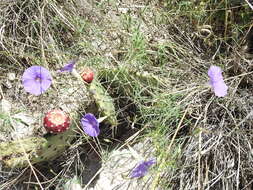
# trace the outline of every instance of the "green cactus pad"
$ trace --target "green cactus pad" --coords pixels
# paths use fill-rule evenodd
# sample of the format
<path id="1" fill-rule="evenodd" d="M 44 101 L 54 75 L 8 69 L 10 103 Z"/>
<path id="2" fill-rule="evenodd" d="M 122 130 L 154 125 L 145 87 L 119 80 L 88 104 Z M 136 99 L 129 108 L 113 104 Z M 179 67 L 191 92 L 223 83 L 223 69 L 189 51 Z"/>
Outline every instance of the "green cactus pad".
<path id="1" fill-rule="evenodd" d="M 117 126 L 116 110 L 115 109 L 113 102 L 113 100 L 109 95 L 106 90 L 101 84 L 101 83 L 96 80 L 92 80 L 94 81 L 90 84 L 88 90 L 89 88 L 90 93 L 94 100 L 98 108 L 98 111 L 101 115 L 106 117 L 106 121 L 112 126 Z"/>
<path id="2" fill-rule="evenodd" d="M 29 165 L 27 158 L 29 159 L 30 163 L 34 164 L 39 162 L 52 160 L 58 156 L 66 150 L 66 148 L 70 146 L 77 133 L 74 128 L 75 128 L 75 124 L 72 123 L 69 130 L 59 134 L 53 135 L 46 137 L 33 137 L 14 141 L 10 142 L 6 142 L 0 143 L 0 157 L 6 167 L 15 168 L 13 167 L 20 168 L 25 167 Z"/>
<path id="3" fill-rule="evenodd" d="M 104 78 L 106 81 L 110 81 L 110 84 L 116 87 L 124 94 L 130 96 L 134 93 L 134 87 L 141 85 L 142 91 L 148 93 L 148 88 L 150 87 L 154 88 L 158 87 L 162 87 L 166 86 L 165 83 L 166 83 L 164 78 L 158 77 L 148 72 L 140 72 L 126 67 L 122 68 L 118 67 L 116 68 L 103 68 L 99 69 L 99 76 L 100 78 Z"/>

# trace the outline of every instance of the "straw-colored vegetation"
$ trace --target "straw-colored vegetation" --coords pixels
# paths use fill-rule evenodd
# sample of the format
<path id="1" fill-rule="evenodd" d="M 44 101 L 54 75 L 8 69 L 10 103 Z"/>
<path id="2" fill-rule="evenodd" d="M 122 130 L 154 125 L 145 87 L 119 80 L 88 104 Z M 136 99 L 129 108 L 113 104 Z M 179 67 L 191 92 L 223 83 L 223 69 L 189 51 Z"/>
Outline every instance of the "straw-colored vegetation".
<path id="1" fill-rule="evenodd" d="M 253 144 L 252 107 L 253 101 L 252 96 L 253 86 L 252 69 L 250 55 L 252 51 L 252 37 L 250 29 L 251 25 L 252 11 L 247 1 L 227 0 L 218 1 L 214 0 L 199 1 L 187 0 L 147 1 L 139 0 L 109 1 L 55 0 L 5 0 L 0 3 L 0 98 L 11 96 L 7 86 L 7 74 L 15 72 L 20 77 L 25 69 L 32 65 L 42 65 L 50 70 L 60 69 L 68 60 L 78 57 L 77 69 L 88 66 L 96 70 L 96 76 L 112 98 L 117 112 L 118 126 L 111 129 L 105 128 L 102 135 L 96 140 L 88 139 L 81 133 L 59 159 L 41 165 L 31 165 L 27 168 L 11 170 L 0 168 L 0 189 L 42 188 L 46 189 L 53 188 L 61 189 L 66 180 L 76 175 L 81 179 L 85 174 L 84 156 L 92 150 L 98 153 L 100 160 L 105 161 L 110 151 L 122 145 L 132 145 L 146 138 L 151 138 L 158 164 L 150 170 L 152 177 L 151 189 L 213 189 L 252 189 L 252 148 Z M 225 82 L 229 87 L 228 95 L 223 98 L 215 97 L 208 83 L 207 70 L 212 64 L 222 67 Z M 133 136 L 130 142 L 124 139 Z"/>

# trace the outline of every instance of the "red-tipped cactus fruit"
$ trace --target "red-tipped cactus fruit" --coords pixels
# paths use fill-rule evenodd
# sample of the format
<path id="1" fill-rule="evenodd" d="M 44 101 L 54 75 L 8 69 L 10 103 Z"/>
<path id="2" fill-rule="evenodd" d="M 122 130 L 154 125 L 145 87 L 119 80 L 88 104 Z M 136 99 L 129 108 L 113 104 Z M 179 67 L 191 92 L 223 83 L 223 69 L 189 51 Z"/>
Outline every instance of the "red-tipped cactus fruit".
<path id="1" fill-rule="evenodd" d="M 65 131 L 69 128 L 70 124 L 70 119 L 68 115 L 64 112 L 61 110 L 52 110 L 48 112 L 44 118 L 44 126 L 48 132 L 53 133 L 60 133 Z"/>
<path id="2" fill-rule="evenodd" d="M 93 81 L 94 77 L 94 73 L 91 69 L 87 68 L 85 68 L 81 74 L 82 79 L 86 82 L 89 83 L 91 83 Z"/>

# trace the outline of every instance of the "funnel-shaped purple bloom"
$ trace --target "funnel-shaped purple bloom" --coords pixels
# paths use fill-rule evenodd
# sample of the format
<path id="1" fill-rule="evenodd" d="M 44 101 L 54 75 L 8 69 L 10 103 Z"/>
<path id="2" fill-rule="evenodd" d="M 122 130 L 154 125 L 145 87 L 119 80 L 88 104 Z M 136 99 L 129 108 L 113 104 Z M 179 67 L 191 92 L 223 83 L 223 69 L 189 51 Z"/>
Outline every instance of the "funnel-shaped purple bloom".
<path id="1" fill-rule="evenodd" d="M 49 88 L 52 83 L 52 77 L 49 71 L 45 68 L 41 66 L 32 66 L 25 70 L 25 71 L 23 74 L 22 79 L 22 83 L 24 87 L 25 90 L 30 93 L 35 95 L 39 95 L 43 93 Z"/>
<path id="2" fill-rule="evenodd" d="M 65 66 L 58 70 L 58 72 L 65 72 L 63 71 L 72 72 L 73 70 L 76 62 L 77 62 L 76 58 L 75 60 L 72 60 L 68 62 L 69 63 L 65 65 Z"/>
<path id="3" fill-rule="evenodd" d="M 148 170 L 152 165 L 156 163 L 156 159 L 154 158 L 152 159 L 151 159 L 147 161 L 143 161 L 138 164 L 132 171 L 131 174 L 131 178 L 137 178 L 145 176 L 147 174 Z"/>
<path id="4" fill-rule="evenodd" d="M 99 127 L 99 123 L 95 116 L 93 114 L 89 113 L 85 114 L 81 120 L 82 127 L 85 133 L 92 137 L 97 137 L 99 135 L 100 131 Z"/>
<path id="5" fill-rule="evenodd" d="M 216 96 L 220 97 L 224 97 L 227 93 L 228 88 L 223 79 L 222 75 L 222 71 L 220 67 L 216 66 L 211 66 L 208 71 L 208 75 L 210 78 L 210 84 L 212 87 Z"/>

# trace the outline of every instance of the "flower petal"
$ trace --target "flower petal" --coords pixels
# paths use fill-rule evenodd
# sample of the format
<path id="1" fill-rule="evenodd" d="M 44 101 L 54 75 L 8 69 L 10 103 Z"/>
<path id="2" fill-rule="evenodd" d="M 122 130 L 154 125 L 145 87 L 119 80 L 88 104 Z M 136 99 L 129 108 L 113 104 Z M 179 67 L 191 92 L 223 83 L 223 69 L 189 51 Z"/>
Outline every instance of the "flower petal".
<path id="1" fill-rule="evenodd" d="M 152 165 L 156 163 L 156 160 L 155 159 L 151 159 L 148 161 L 143 161 L 138 164 L 132 171 L 131 174 L 131 178 L 137 178 L 145 176 L 147 174 L 148 170 Z"/>
<path id="2" fill-rule="evenodd" d="M 23 84 L 25 91 L 37 96 L 43 93 L 44 92 L 41 87 L 41 84 L 32 79 L 26 79 L 28 80 L 24 80 L 23 83 Z"/>
<path id="3" fill-rule="evenodd" d="M 89 136 L 96 137 L 98 136 L 100 132 L 99 125 L 99 124 L 96 118 L 93 114 L 89 113 L 85 115 L 84 115 L 82 119 L 81 120 L 82 127 L 85 133 L 89 135 Z"/>
<path id="4" fill-rule="evenodd" d="M 64 72 L 65 71 L 72 72 L 74 68 L 75 64 L 77 61 L 78 60 L 72 60 L 68 62 L 69 63 L 65 65 L 65 66 L 58 70 L 58 72 Z"/>
<path id="5" fill-rule="evenodd" d="M 208 74 L 210 78 L 210 85 L 211 85 L 213 90 L 214 90 L 215 95 L 219 97 L 223 97 L 228 94 L 227 93 L 228 88 L 223 79 L 222 72 L 221 68 L 217 66 L 211 66 L 208 71 Z"/>
<path id="6" fill-rule="evenodd" d="M 228 94 L 227 93 L 228 88 L 226 84 L 222 81 L 220 82 L 213 83 L 213 89 L 216 96 L 221 97 L 223 97 Z"/>
<path id="7" fill-rule="evenodd" d="M 98 121 L 94 115 L 90 113 L 87 113 L 85 116 L 85 117 L 93 126 L 97 126 L 98 127 L 99 126 L 99 122 Z"/>
<path id="8" fill-rule="evenodd" d="M 150 166 L 156 163 L 156 158 L 153 158 L 149 160 L 144 163 L 148 166 Z"/>
<path id="9" fill-rule="evenodd" d="M 44 79 L 41 83 L 41 87 L 40 87 L 43 92 L 44 92 L 51 86 L 52 82 L 52 80 L 46 79 Z"/>
<path id="10" fill-rule="evenodd" d="M 213 66 L 213 65 L 209 68 L 208 72 L 209 78 L 210 76 L 210 81 L 211 83 L 216 82 L 223 80 L 222 73 L 222 71 L 220 67 L 216 66 Z"/>
<path id="11" fill-rule="evenodd" d="M 28 70 L 27 68 L 23 74 L 22 78 L 23 82 L 25 80 L 35 79 L 36 77 L 36 66 L 31 66 L 33 67 L 29 67 Z"/>
<path id="12" fill-rule="evenodd" d="M 41 66 L 32 66 L 25 70 L 25 71 L 23 74 L 22 79 L 22 83 L 24 87 L 25 90 L 30 93 L 35 95 L 39 95 L 46 91 L 50 86 L 52 82 L 52 77 L 49 71 L 45 68 Z"/>

